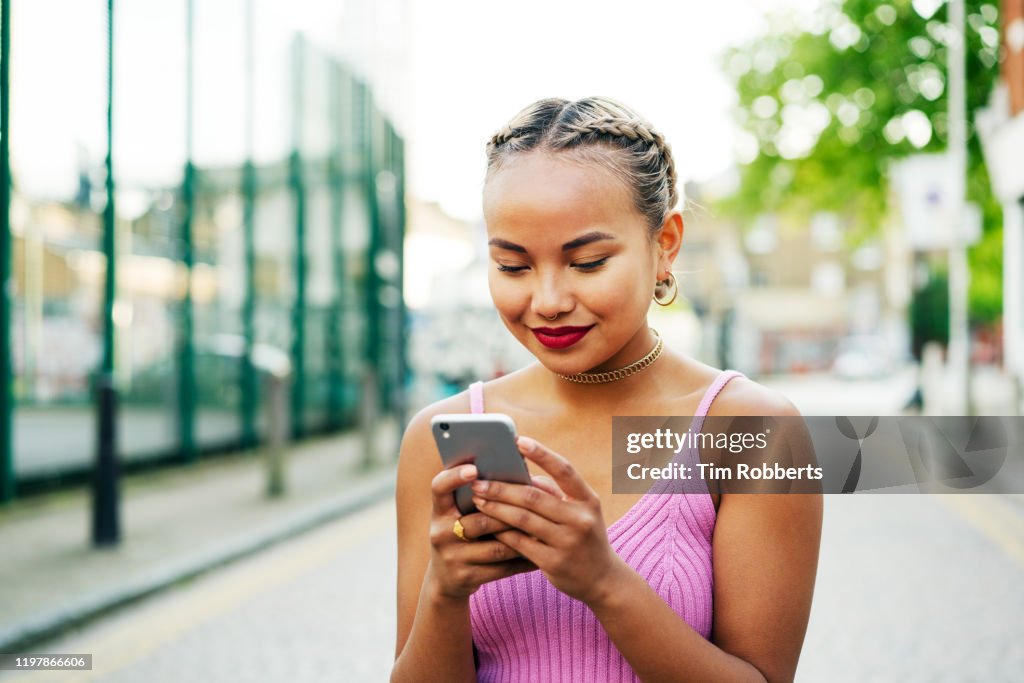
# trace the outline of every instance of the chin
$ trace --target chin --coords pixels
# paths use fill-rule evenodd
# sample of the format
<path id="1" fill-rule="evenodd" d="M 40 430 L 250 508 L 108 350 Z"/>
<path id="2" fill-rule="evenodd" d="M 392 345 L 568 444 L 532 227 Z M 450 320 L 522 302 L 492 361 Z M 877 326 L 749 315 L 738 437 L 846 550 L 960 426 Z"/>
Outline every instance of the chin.
<path id="1" fill-rule="evenodd" d="M 541 364 L 550 371 L 558 374 L 569 375 L 586 372 L 590 370 L 594 365 L 588 362 L 581 362 L 577 357 L 568 357 L 564 354 L 558 353 L 558 350 L 549 349 L 538 343 L 539 351 L 534 348 L 528 348 Z"/>

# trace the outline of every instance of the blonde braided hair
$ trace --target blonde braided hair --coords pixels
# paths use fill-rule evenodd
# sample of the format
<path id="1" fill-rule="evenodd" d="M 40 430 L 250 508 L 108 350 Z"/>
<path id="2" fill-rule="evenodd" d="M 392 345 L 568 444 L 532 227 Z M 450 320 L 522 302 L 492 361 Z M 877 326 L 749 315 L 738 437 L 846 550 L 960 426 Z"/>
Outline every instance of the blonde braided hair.
<path id="1" fill-rule="evenodd" d="M 623 180 L 631 190 L 637 210 L 646 218 L 652 235 L 657 231 L 678 200 L 676 171 L 670 147 L 662 135 L 634 111 L 623 104 L 606 97 L 588 97 L 574 102 L 556 98 L 539 100 L 520 111 L 509 123 L 493 135 L 487 144 L 488 178 L 513 154 L 534 150 L 570 153 L 605 166 Z"/>

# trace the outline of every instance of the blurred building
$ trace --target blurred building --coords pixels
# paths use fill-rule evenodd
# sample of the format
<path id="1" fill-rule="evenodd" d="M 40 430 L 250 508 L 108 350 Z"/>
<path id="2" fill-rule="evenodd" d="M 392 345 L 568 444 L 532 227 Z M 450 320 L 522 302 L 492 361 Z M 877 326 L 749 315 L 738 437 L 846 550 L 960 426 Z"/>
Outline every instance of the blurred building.
<path id="1" fill-rule="evenodd" d="M 701 185 L 688 185 L 686 194 L 695 201 L 687 216 L 684 246 L 677 263 L 682 273 L 683 291 L 704 323 L 704 358 L 754 375 L 830 371 L 849 340 L 870 340 L 882 365 L 903 357 L 907 339 L 904 310 L 908 299 L 910 275 L 908 251 L 892 226 L 885 227 L 878 238 L 850 249 L 837 216 L 825 213 L 817 214 L 807 223 L 786 216 L 761 215 L 748 226 L 715 216 L 702 206 L 720 196 L 723 178 Z"/>

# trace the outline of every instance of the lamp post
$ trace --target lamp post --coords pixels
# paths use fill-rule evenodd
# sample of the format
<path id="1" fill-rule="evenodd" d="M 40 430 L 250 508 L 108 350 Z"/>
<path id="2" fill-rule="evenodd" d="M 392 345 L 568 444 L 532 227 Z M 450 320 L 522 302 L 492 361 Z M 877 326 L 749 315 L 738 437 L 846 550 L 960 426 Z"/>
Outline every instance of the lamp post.
<path id="1" fill-rule="evenodd" d="M 1014 396 L 1013 410 L 1019 415 L 1023 409 L 1021 401 L 1024 396 L 1024 275 L 1020 272 L 1024 265 L 1024 186 L 1018 174 L 1018 182 L 1005 193 L 1007 199 L 1016 194 L 1017 201 L 1004 201 L 1004 333 L 1005 365 L 1013 378 Z M 1024 127 L 1024 0 L 1002 0 L 1003 41 L 1006 51 L 1002 66 L 1002 76 L 1008 90 L 1008 115 L 1018 128 Z M 1018 133 L 1018 139 L 1024 138 L 1024 134 Z"/>
<path id="2" fill-rule="evenodd" d="M 967 302 L 970 274 L 967 259 L 964 230 L 967 158 L 967 123 L 965 69 L 966 45 L 964 0 L 949 0 L 947 5 L 949 33 L 950 38 L 947 46 L 948 68 L 948 149 L 952 194 L 952 206 L 948 228 L 951 232 L 948 257 L 949 281 L 949 326 L 948 366 L 953 380 L 953 394 L 948 405 L 955 413 L 968 414 L 971 410 L 969 371 L 969 355 L 970 351 Z"/>

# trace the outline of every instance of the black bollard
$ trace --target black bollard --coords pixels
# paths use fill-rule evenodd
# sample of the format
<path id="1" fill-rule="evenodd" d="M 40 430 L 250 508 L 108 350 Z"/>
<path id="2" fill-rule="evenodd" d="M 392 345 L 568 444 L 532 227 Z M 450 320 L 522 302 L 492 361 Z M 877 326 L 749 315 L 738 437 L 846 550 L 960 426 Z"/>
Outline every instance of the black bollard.
<path id="1" fill-rule="evenodd" d="M 119 470 L 116 445 L 116 392 L 111 374 L 102 373 L 96 381 L 96 395 L 98 410 L 98 437 L 97 452 L 93 480 L 93 498 L 92 539 L 94 547 L 113 546 L 120 542 L 119 506 Z"/>

